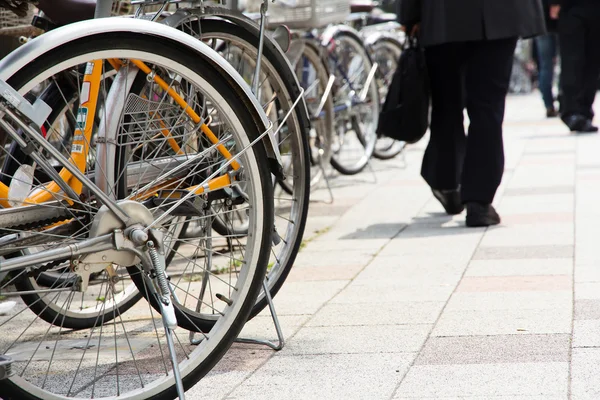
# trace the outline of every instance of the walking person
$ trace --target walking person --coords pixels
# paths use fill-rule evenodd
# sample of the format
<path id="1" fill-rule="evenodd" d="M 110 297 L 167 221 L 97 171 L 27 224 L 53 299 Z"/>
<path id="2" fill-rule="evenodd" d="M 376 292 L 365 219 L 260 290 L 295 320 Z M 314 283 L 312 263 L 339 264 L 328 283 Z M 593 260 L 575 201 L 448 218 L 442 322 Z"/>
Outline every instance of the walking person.
<path id="1" fill-rule="evenodd" d="M 539 71 L 539 87 L 546 110 L 546 116 L 549 118 L 557 117 L 558 113 L 555 107 L 555 103 L 553 91 L 554 74 L 555 66 L 555 61 L 558 54 L 558 37 L 557 33 L 558 25 L 558 15 L 550 15 L 551 0 L 543 0 L 544 13 L 546 24 L 547 34 L 539 36 L 535 38 Z"/>
<path id="2" fill-rule="evenodd" d="M 430 141 L 424 155 L 421 173 L 448 214 L 458 214 L 467 208 L 466 225 L 473 227 L 500 224 L 500 217 L 491 204 L 503 176 L 504 160 L 502 129 L 505 106 L 517 37 L 533 37 L 545 32 L 543 12 L 541 0 L 398 0 L 399 21 L 413 34 L 418 33 L 425 51 L 431 87 L 432 105 Z M 464 127 L 463 111 L 466 107 L 470 121 L 467 138 Z"/>
<path id="3" fill-rule="evenodd" d="M 600 0 L 551 0 L 550 15 L 559 20 L 559 35 L 561 59 L 561 118 L 572 132 L 590 133 L 597 132 L 598 128 L 592 123 L 594 117 L 593 106 L 597 89 L 600 72 Z"/>

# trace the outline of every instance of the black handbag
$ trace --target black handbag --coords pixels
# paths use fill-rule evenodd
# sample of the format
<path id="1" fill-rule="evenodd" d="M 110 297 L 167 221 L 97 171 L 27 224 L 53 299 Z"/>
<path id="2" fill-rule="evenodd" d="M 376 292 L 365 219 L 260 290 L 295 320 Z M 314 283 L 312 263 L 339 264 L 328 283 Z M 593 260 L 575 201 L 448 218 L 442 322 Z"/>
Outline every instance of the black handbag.
<path id="1" fill-rule="evenodd" d="M 407 38 L 387 95 L 386 100 L 379 117 L 377 132 L 379 136 L 385 136 L 411 144 L 419 141 L 427 131 L 429 124 L 429 111 L 430 97 L 429 82 L 424 52 L 423 48 L 419 45 L 417 37 Z"/>

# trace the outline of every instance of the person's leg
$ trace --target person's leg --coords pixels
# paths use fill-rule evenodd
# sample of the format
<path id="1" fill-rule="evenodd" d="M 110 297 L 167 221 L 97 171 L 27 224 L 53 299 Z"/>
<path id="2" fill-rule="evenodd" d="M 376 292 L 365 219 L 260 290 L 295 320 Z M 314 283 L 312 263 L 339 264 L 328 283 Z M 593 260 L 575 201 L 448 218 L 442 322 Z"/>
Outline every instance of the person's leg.
<path id="1" fill-rule="evenodd" d="M 583 20 L 572 8 L 566 12 L 561 13 L 559 24 L 559 34 L 561 58 L 561 85 L 562 89 L 561 98 L 561 117 L 568 125 L 571 118 L 583 115 L 582 103 L 584 90 L 583 84 L 583 80 L 585 65 L 585 28 Z"/>
<path id="2" fill-rule="evenodd" d="M 470 120 L 468 132 L 467 146 L 462 177 L 462 198 L 465 203 L 473 202 L 486 205 L 491 204 L 502 178 L 504 170 L 504 157 L 502 129 L 505 107 L 505 101 L 508 90 L 511 72 L 513 55 L 517 38 L 488 41 L 474 42 L 469 44 L 469 55 L 467 59 L 466 82 L 467 109 Z"/>
<path id="3" fill-rule="evenodd" d="M 464 106 L 463 95 L 464 91 L 463 66 L 463 44 L 444 44 L 426 48 L 426 57 L 430 81 L 432 105 L 430 129 L 430 140 L 424 155 L 421 173 L 423 177 L 432 189 L 439 190 L 453 190 L 458 188 L 462 169 L 466 141 L 464 129 L 463 112 Z"/>
<path id="4" fill-rule="evenodd" d="M 598 87 L 598 79 L 600 76 L 600 46 L 598 45 L 600 40 L 600 11 L 597 15 L 589 15 L 586 19 L 585 56 L 585 67 L 583 79 L 584 85 L 584 92 L 582 102 L 582 109 L 586 117 L 590 120 L 594 119 L 593 105 Z"/>
<path id="5" fill-rule="evenodd" d="M 536 38 L 535 43 L 536 41 L 539 69 L 539 87 L 545 106 L 547 110 L 554 110 L 554 101 L 552 89 L 554 74 L 554 59 L 556 55 L 556 42 L 554 34 L 547 34 Z"/>

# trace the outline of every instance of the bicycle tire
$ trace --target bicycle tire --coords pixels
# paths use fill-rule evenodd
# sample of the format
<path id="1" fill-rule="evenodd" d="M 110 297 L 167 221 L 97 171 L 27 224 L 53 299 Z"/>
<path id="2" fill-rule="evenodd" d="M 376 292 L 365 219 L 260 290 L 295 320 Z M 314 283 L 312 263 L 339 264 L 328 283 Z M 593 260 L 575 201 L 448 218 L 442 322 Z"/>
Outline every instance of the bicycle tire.
<path id="1" fill-rule="evenodd" d="M 344 175 L 355 175 L 364 170 L 373 155 L 376 141 L 376 130 L 379 111 L 379 92 L 376 81 L 372 79 L 367 95 L 372 106 L 365 114 L 360 116 L 351 114 L 342 120 L 336 120 L 336 134 L 339 138 L 347 134 L 347 129 L 353 130 L 360 147 L 357 151 L 360 155 L 358 160 L 348 164 L 341 159 L 342 149 L 334 148 L 331 164 L 338 172 Z M 345 46 L 350 46 L 358 57 L 362 58 L 363 70 L 365 75 L 361 78 L 366 81 L 367 75 L 373 66 L 373 62 L 361 39 L 354 33 L 346 29 L 338 29 L 332 36 L 332 40 L 335 44 L 329 51 L 328 59 L 330 63 L 337 63 L 331 52 L 338 51 Z M 336 91 L 334 95 L 336 102 L 336 107 L 354 99 L 344 98 L 346 94 L 339 92 L 340 88 L 349 86 L 346 71 L 340 71 L 341 65 L 333 64 L 330 69 L 336 76 Z M 361 127 L 368 115 L 372 120 L 369 127 Z M 355 92 L 361 90 L 357 88 L 351 89 Z M 345 141 L 341 138 L 340 143 Z"/>
<path id="2" fill-rule="evenodd" d="M 301 102 L 296 107 L 290 117 L 291 121 L 298 124 L 295 137 L 295 151 L 292 156 L 299 157 L 294 164 L 294 168 L 302 168 L 303 180 L 294 182 L 295 189 L 289 192 L 295 193 L 297 197 L 296 204 L 298 217 L 288 227 L 288 233 L 281 233 L 282 239 L 289 244 L 285 252 L 281 250 L 282 257 L 278 257 L 280 264 L 278 269 L 271 268 L 267 276 L 267 281 L 271 296 L 274 298 L 283 285 L 292 268 L 300 247 L 308 215 L 310 189 L 310 172 L 308 135 L 310 124 L 305 107 Z M 300 89 L 294 73 L 281 50 L 270 38 L 265 37 L 263 52 L 264 61 L 263 68 L 268 68 L 270 73 L 276 73 L 279 80 L 278 84 L 281 89 L 288 91 L 283 96 L 289 105 L 300 96 Z M 251 47 L 257 52 L 259 42 L 258 31 L 250 31 L 239 25 L 212 18 L 203 18 L 203 14 L 193 14 L 194 10 L 189 10 L 192 17 L 201 18 L 201 33 L 207 37 L 223 34 L 229 39 L 234 37 L 246 46 Z M 262 290 L 251 313 L 249 319 L 259 314 L 267 305 L 267 300 Z M 222 222 L 215 219 L 212 227 L 220 234 L 239 234 L 242 232 L 229 232 Z"/>
<path id="3" fill-rule="evenodd" d="M 385 36 L 381 36 L 371 43 L 367 44 L 373 61 L 378 63 L 378 72 L 376 76 L 379 89 L 380 101 L 381 108 L 383 107 L 393 75 L 397 67 L 399 58 L 402 52 L 402 43 L 398 40 Z M 374 157 L 381 160 L 388 160 L 394 158 L 405 149 L 406 143 L 389 138 L 383 138 L 381 137 L 377 140 L 373 154 Z"/>

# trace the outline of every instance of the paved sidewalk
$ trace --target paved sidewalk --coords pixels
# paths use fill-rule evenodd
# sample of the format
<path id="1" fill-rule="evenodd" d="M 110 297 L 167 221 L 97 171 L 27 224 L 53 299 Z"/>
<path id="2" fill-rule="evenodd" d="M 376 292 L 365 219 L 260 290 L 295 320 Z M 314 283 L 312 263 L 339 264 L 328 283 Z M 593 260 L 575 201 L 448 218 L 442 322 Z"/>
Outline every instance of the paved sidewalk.
<path id="1" fill-rule="evenodd" d="M 545 120 L 541 101 L 537 95 L 509 98 L 506 121 L 506 175 L 495 202 L 504 224 L 490 229 L 465 229 L 464 215 L 448 218 L 418 175 L 424 142 L 408 149 L 405 161 L 373 162 L 373 170 L 354 177 L 337 177 L 333 180 L 335 203 L 326 205 L 327 191 L 321 189 L 313 196 L 306 238 L 294 270 L 275 301 L 287 341 L 285 349 L 277 353 L 259 346 L 237 344 L 207 377 L 187 393 L 189 399 L 481 399 L 600 399 L 600 255 L 600 136 L 571 136 L 557 120 Z M 246 325 L 245 336 L 274 339 L 274 330 L 266 313 Z"/>

